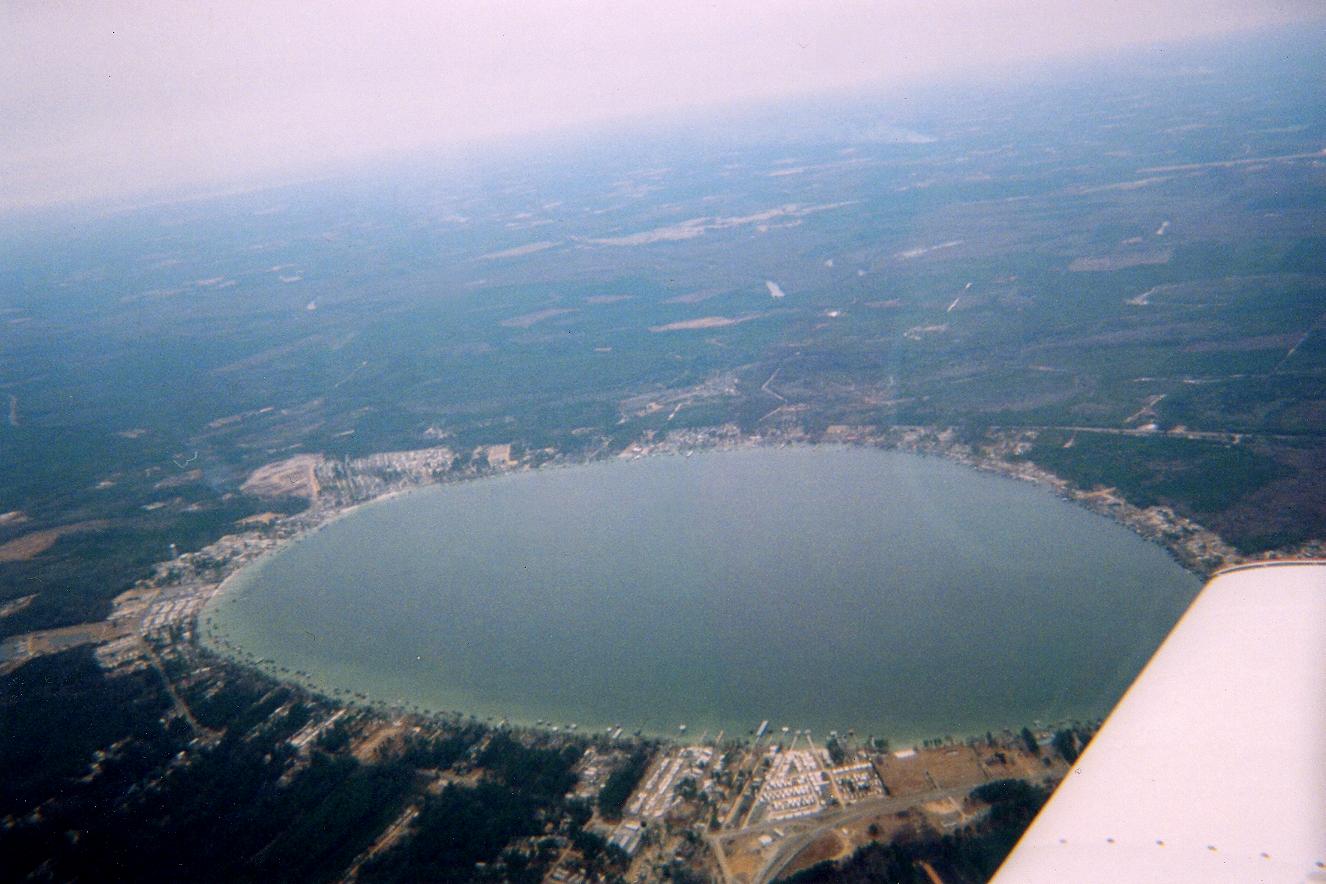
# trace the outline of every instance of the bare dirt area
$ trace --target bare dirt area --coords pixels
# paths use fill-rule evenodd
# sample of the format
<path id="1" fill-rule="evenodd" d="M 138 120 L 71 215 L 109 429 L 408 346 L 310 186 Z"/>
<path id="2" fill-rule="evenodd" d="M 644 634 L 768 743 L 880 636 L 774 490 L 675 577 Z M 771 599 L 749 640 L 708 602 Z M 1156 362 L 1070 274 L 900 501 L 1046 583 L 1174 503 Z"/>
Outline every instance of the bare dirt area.
<path id="1" fill-rule="evenodd" d="M 901 797 L 930 791 L 932 788 L 926 774 L 927 769 L 919 755 L 901 758 L 886 756 L 875 761 L 876 770 L 890 794 Z"/>
<path id="2" fill-rule="evenodd" d="M 484 450 L 488 462 L 490 466 L 506 468 L 516 465 L 517 461 L 511 457 L 511 444 L 497 444 L 487 446 Z"/>
<path id="3" fill-rule="evenodd" d="M 1062 778 L 1067 768 L 1059 758 L 1027 751 L 1015 736 L 1006 732 L 1000 740 L 951 743 L 903 750 L 869 758 L 889 790 L 886 794 L 796 818 L 760 822 L 738 831 L 728 830 L 708 838 L 726 881 L 735 884 L 781 878 L 828 860 L 840 860 L 873 840 L 886 843 L 911 831 L 951 832 L 979 816 L 984 806 L 968 797 L 972 789 L 994 780 L 1023 779 L 1037 782 Z"/>
<path id="4" fill-rule="evenodd" d="M 304 454 L 266 465 L 255 470 L 243 484 L 240 490 L 261 497 L 299 496 L 315 499 L 320 491 L 315 472 L 323 460 L 320 455 Z"/>
<path id="5" fill-rule="evenodd" d="M 264 512 L 251 515 L 238 520 L 236 524 L 245 526 L 254 525 L 269 525 L 283 518 L 282 514 L 271 512 Z"/>
<path id="6" fill-rule="evenodd" d="M 110 523 L 104 520 L 93 520 L 27 533 L 0 545 L 0 563 L 30 560 L 50 548 L 63 535 L 100 529 L 105 527 Z"/>
<path id="7" fill-rule="evenodd" d="M 479 260 L 497 260 L 505 258 L 519 257 L 532 254 L 552 248 L 561 243 L 554 241 L 540 241 L 490 253 L 479 256 Z"/>
<path id="8" fill-rule="evenodd" d="M 671 303 L 690 304 L 699 303 L 722 294 L 722 289 L 711 288 L 680 295 L 668 299 L 663 303 Z"/>
<path id="9" fill-rule="evenodd" d="M 1068 266 L 1069 272 L 1106 272 L 1140 266 L 1168 264 L 1174 254 L 1171 249 L 1157 250 L 1107 256 L 1076 258 Z"/>
<path id="10" fill-rule="evenodd" d="M 164 490 L 172 488 L 185 486 L 203 481 L 203 472 L 199 469 L 193 469 L 161 480 L 154 484 L 154 490 Z"/>
<path id="11" fill-rule="evenodd" d="M 540 322 L 561 315 L 576 312 L 573 308 L 550 308 L 506 319 L 500 322 L 501 326 L 509 328 L 527 329 Z"/>
<path id="12" fill-rule="evenodd" d="M 1301 333 L 1294 333 L 1252 336 L 1223 340 L 1214 340 L 1196 341 L 1183 346 L 1183 352 L 1251 352 L 1263 350 L 1287 350 L 1293 347 L 1302 337 Z"/>
<path id="13" fill-rule="evenodd" d="M 1023 751 L 1007 748 L 993 749 L 982 746 L 953 745 L 929 750 L 918 751 L 914 754 L 894 753 L 875 759 L 875 768 L 892 796 L 904 797 L 957 786 L 974 786 L 990 781 L 1011 778 L 1038 779 L 1048 774 L 1060 775 L 1064 766 L 1056 758 L 1048 769 L 1041 759 Z"/>
<path id="14" fill-rule="evenodd" d="M 842 858 L 847 852 L 849 845 L 837 832 L 828 832 L 814 841 L 785 866 L 780 875 L 787 877 L 822 862 Z"/>
<path id="15" fill-rule="evenodd" d="M 222 375 L 249 370 L 315 347 L 333 343 L 329 336 L 321 334 L 315 334 L 278 346 L 269 348 L 261 352 L 219 367 L 213 370 L 213 374 Z"/>
<path id="16" fill-rule="evenodd" d="M 980 751 L 968 746 L 962 745 L 934 750 L 926 756 L 926 765 L 930 775 L 940 788 L 944 788 L 955 785 L 964 785 L 990 779 L 1000 778 L 1002 775 L 991 776 L 981 758 Z"/>
<path id="17" fill-rule="evenodd" d="M 761 314 L 748 314 L 739 317 L 709 316 L 675 322 L 657 326 L 652 326 L 649 330 L 654 333 L 724 327 L 739 324 L 757 318 Z"/>
<path id="18" fill-rule="evenodd" d="M 357 760 L 364 763 L 370 763 L 376 760 L 379 755 L 390 750 L 402 741 L 408 729 L 403 725 L 391 723 L 384 723 L 380 726 L 369 730 L 357 743 L 352 749 L 352 753 Z"/>
<path id="19" fill-rule="evenodd" d="M 70 626 L 32 632 L 6 640 L 5 644 L 10 649 L 0 665 L 0 675 L 5 674 L 32 658 L 56 653 L 87 644 L 100 644 L 125 635 L 126 631 L 122 626 L 108 621 L 98 621 Z"/>
<path id="20" fill-rule="evenodd" d="M 904 337 L 910 340 L 918 341 L 928 335 L 940 334 L 947 331 L 949 327 L 947 323 L 934 324 L 911 327 L 903 333 Z"/>
<path id="21" fill-rule="evenodd" d="M 856 820 L 839 827 L 838 831 L 844 840 L 843 856 L 873 841 L 888 842 L 902 832 L 915 828 L 915 815 L 907 811 L 883 813 Z"/>
<path id="22" fill-rule="evenodd" d="M 0 618 L 11 616 L 23 610 L 27 607 L 38 597 L 35 593 L 16 598 L 0 605 Z"/>
<path id="23" fill-rule="evenodd" d="M 772 843 L 761 844 L 757 835 L 750 835 L 743 838 L 735 839 L 729 843 L 725 855 L 725 866 L 732 882 L 747 882 L 752 881 L 768 859 L 777 849 Z"/>

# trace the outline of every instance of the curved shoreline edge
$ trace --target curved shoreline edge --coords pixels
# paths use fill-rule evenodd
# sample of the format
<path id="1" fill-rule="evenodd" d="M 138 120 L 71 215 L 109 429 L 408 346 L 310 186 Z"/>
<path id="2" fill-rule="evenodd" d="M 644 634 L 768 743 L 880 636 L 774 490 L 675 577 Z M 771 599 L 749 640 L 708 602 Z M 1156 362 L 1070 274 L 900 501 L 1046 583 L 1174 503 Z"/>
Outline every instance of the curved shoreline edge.
<path id="1" fill-rule="evenodd" d="M 336 502 L 319 502 L 304 512 L 277 522 L 263 530 L 251 531 L 262 540 L 228 559 L 224 577 L 216 587 L 202 612 L 202 619 L 215 612 L 216 605 L 265 559 L 362 507 L 389 501 L 397 497 L 462 481 L 471 481 L 538 469 L 570 468 L 617 460 L 635 460 L 645 456 L 680 455 L 686 453 L 762 447 L 849 448 L 875 449 L 944 457 L 967 467 L 1044 486 L 1065 500 L 1074 500 L 1063 489 L 1063 482 L 1026 464 L 1000 464 L 1001 469 L 943 446 L 943 432 L 930 440 L 922 439 L 902 440 L 902 444 L 889 444 L 885 441 L 842 438 L 811 440 L 763 436 L 749 436 L 734 432 L 724 432 L 719 436 L 680 445 L 630 445 L 614 455 L 560 459 L 534 467 L 524 463 L 508 469 L 484 469 L 421 480 L 408 480 L 360 500 Z M 261 667 L 267 675 L 326 694 L 334 689 L 311 677 L 295 677 Z M 203 646 L 240 663 L 251 664 L 203 630 L 196 632 Z M 385 705 L 396 709 L 396 704 L 374 698 L 370 705 Z M 376 455 L 370 458 L 376 463 L 391 459 L 391 455 Z M 355 694 L 341 696 L 337 700 L 355 703 Z M 419 458 L 419 452 L 401 452 L 399 456 Z M 334 468 L 343 470 L 350 467 L 350 460 Z M 510 722 L 533 726 L 541 722 Z M 676 738 L 667 734 L 649 734 L 664 738 Z M 453 714 L 453 709 L 433 714 Z M 242 538 L 230 538 L 232 543 Z"/>
<path id="2" fill-rule="evenodd" d="M 1260 559 L 1241 556 L 1214 533 L 1164 507 L 1137 508 L 1109 490 L 1086 492 L 1072 488 L 1066 481 L 1028 462 L 986 455 L 954 442 L 952 429 L 910 428 L 880 432 L 838 433 L 827 439 L 788 438 L 780 435 L 746 435 L 727 425 L 684 442 L 633 443 L 619 452 L 578 457 L 556 457 L 539 464 L 511 462 L 500 468 L 473 469 L 436 475 L 396 477 L 363 497 L 315 496 L 310 509 L 238 535 L 228 535 L 193 556 L 205 555 L 220 564 L 222 579 L 211 587 L 194 623 L 193 640 L 206 649 L 242 665 L 253 665 L 205 634 L 201 624 L 238 582 L 270 557 L 357 510 L 426 489 L 523 472 L 697 452 L 762 447 L 846 447 L 882 449 L 942 458 L 979 471 L 1030 482 L 1125 527 L 1166 549 L 1180 565 L 1203 580 L 1219 569 Z M 438 448 L 373 455 L 353 461 L 319 461 L 333 471 L 345 472 L 350 480 L 393 468 L 393 458 L 417 460 L 429 453 L 452 459 L 449 449 Z M 328 689 L 311 679 L 294 678 L 259 666 L 266 675 L 327 696 Z M 380 699 L 337 695 L 335 701 L 391 709 L 399 707 Z M 464 710 L 428 712 L 441 716 L 465 715 Z M 540 722 L 506 722 L 514 726 L 540 727 Z M 678 742 L 676 735 L 644 735 Z"/>

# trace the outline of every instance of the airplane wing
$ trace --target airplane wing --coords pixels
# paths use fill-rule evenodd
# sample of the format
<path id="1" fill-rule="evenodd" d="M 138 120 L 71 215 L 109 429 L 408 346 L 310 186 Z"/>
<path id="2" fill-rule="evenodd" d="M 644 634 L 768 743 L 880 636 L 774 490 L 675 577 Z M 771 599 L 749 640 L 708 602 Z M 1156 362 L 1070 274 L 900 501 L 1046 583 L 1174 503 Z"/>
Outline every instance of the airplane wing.
<path id="1" fill-rule="evenodd" d="M 997 884 L 1049 882 L 1326 882 L 1326 561 L 1258 563 L 1223 570 L 1207 584 L 1130 688 L 997 873 Z"/>

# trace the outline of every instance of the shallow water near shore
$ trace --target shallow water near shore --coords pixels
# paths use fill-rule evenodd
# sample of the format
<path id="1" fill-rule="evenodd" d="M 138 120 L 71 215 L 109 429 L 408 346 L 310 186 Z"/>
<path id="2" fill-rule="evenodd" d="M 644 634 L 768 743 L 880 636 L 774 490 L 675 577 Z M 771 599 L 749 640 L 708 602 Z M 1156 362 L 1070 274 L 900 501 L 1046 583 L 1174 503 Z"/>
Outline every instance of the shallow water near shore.
<path id="1" fill-rule="evenodd" d="M 276 667 L 305 672 L 319 687 L 430 710 L 597 730 L 615 725 L 656 735 L 746 734 L 766 718 L 772 725 L 910 740 L 1101 715 L 1116 701 L 1200 587 L 1163 549 L 1040 488 L 938 459 L 868 449 L 795 447 L 746 449 L 535 471 L 431 488 L 360 508 L 239 573 L 206 613 L 216 636 Z"/>

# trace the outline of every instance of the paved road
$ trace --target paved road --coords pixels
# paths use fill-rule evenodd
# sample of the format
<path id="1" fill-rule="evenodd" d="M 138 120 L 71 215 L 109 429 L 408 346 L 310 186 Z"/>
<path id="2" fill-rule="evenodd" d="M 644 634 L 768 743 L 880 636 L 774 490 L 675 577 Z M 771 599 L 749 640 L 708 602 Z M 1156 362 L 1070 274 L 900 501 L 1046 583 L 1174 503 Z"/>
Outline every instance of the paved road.
<path id="1" fill-rule="evenodd" d="M 763 884 L 774 880 L 795 857 L 825 831 L 882 813 L 894 813 L 917 805 L 947 798 L 958 799 L 965 798 L 974 786 L 963 785 L 900 798 L 869 799 L 826 816 L 813 818 L 814 826 L 803 832 L 788 837 L 779 846 L 775 853 L 756 874 L 751 884 Z"/>
<path id="2" fill-rule="evenodd" d="M 775 879 L 795 856 L 826 831 L 876 815 L 894 813 L 926 803 L 947 798 L 962 799 L 978 784 L 967 784 L 900 797 L 890 797 L 865 800 L 845 808 L 829 811 L 813 817 L 762 823 L 735 831 L 717 833 L 705 836 L 710 846 L 720 858 L 720 866 L 726 883 L 732 881 L 722 850 L 722 843 L 735 837 L 781 830 L 786 834 L 775 853 L 770 857 L 752 879 L 752 884 L 764 884 Z"/>

